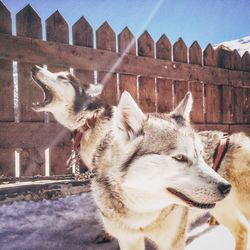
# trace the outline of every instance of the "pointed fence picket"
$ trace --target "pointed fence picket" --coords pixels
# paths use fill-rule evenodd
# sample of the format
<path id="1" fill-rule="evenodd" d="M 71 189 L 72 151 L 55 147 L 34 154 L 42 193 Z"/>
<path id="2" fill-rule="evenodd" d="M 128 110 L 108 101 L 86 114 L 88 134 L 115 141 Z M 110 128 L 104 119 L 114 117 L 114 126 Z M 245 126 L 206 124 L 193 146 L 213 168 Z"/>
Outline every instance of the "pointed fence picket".
<path id="1" fill-rule="evenodd" d="M 29 5 L 16 14 L 16 36 L 12 35 L 11 24 L 11 14 L 0 0 L 0 171 L 0 175 L 8 176 L 21 175 L 58 175 L 68 173 L 65 164 L 71 150 L 70 133 L 60 125 L 50 116 L 49 123 L 42 113 L 36 113 L 32 111 L 31 104 L 42 99 L 42 93 L 32 82 L 30 75 L 31 68 L 36 64 L 41 66 L 46 65 L 48 69 L 55 72 L 73 69 L 74 74 L 79 78 L 79 84 L 83 86 L 89 83 L 99 82 L 104 84 L 103 99 L 112 105 L 116 105 L 119 97 L 124 90 L 128 90 L 144 112 L 170 112 L 183 97 L 188 90 L 192 92 L 194 101 L 191 119 L 197 129 L 218 129 L 231 132 L 242 131 L 250 134 L 250 56 L 248 51 L 241 57 L 237 51 L 232 51 L 224 47 L 214 49 L 210 43 L 203 52 L 197 40 L 188 48 L 182 38 L 172 45 L 166 35 L 162 35 L 156 43 L 148 31 L 143 32 L 139 38 L 135 37 L 128 27 L 124 28 L 117 37 L 111 26 L 106 21 L 95 31 L 85 18 L 81 17 L 72 27 L 72 45 L 69 44 L 69 25 L 58 10 L 45 21 L 46 41 L 42 40 L 42 20 L 33 8 Z M 18 91 L 14 109 L 13 61 L 17 61 L 18 75 Z"/>

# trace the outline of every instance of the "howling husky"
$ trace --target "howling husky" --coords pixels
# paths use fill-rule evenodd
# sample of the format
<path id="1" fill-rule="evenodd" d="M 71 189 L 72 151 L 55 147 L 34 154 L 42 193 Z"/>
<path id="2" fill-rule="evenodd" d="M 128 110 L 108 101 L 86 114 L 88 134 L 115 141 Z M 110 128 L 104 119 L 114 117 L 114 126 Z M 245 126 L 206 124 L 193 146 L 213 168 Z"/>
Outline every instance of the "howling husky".
<path id="1" fill-rule="evenodd" d="M 92 187 L 93 196 L 98 207 L 103 224 L 108 233 L 118 239 L 121 250 L 144 250 L 144 238 L 148 238 L 157 245 L 159 249 L 184 249 L 187 218 L 187 206 L 203 209 L 210 209 L 227 196 L 230 191 L 231 185 L 208 166 L 203 159 L 201 142 L 189 125 L 189 116 L 192 106 L 192 95 L 188 92 L 182 101 L 173 112 L 163 119 L 154 115 L 144 114 L 128 92 L 123 93 L 117 107 L 104 104 L 97 96 L 101 93 L 100 85 L 88 85 L 79 88 L 76 78 L 68 73 L 53 73 L 37 66 L 32 71 L 32 77 L 44 92 L 44 102 L 34 104 L 33 109 L 38 112 L 44 111 L 52 113 L 58 122 L 71 130 L 77 130 L 83 133 L 80 142 L 80 154 L 86 165 L 91 169 L 95 169 L 96 176 L 93 180 Z"/>

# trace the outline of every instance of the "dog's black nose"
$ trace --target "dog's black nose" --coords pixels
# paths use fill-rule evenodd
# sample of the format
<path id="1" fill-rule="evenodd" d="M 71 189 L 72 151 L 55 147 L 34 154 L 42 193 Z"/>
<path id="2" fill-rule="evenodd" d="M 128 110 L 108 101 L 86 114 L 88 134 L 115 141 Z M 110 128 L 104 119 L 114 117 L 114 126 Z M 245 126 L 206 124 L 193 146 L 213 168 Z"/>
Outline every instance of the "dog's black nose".
<path id="1" fill-rule="evenodd" d="M 218 186 L 218 188 L 222 195 L 223 194 L 224 196 L 228 195 L 231 189 L 231 185 L 230 184 L 220 183 Z"/>

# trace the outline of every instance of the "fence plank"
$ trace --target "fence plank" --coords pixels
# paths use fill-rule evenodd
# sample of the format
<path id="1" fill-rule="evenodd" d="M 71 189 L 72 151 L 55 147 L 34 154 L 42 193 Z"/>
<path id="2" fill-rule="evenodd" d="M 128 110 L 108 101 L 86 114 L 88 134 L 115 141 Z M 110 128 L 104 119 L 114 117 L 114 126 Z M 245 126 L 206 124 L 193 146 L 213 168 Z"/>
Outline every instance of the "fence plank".
<path id="1" fill-rule="evenodd" d="M 190 82 L 190 91 L 192 92 L 193 98 L 193 106 L 191 114 L 191 121 L 195 123 L 203 123 L 205 120 L 204 107 L 203 102 L 204 104 L 203 96 L 203 92 L 204 84 L 201 82 Z"/>
<path id="2" fill-rule="evenodd" d="M 13 92 L 13 78 L 12 61 L 0 59 L 0 89 L 1 87 L 0 96 L 0 121 L 14 121 Z M 5 149 L 0 146 L 0 175 L 7 176 L 15 176 L 15 162 L 14 149 L 6 148 Z M 9 11 L 1 1 L 0 4 L 0 33 L 12 34 L 11 21 L 11 15 Z M 1 135 L 0 136 L 2 142 L 2 131 L 0 130 Z"/>
<path id="3" fill-rule="evenodd" d="M 43 95 L 39 87 L 34 84 L 31 79 L 30 74 L 32 68 L 35 64 L 23 63 L 18 63 L 18 85 L 19 93 L 20 115 L 20 121 L 44 121 L 44 114 L 32 111 L 31 106 L 33 102 L 43 99 Z M 21 36 L 42 39 L 42 30 L 41 19 L 31 6 L 27 5 L 24 9 L 17 13 L 16 18 L 16 30 L 17 36 Z M 31 148 L 19 148 L 20 156 L 20 174 L 23 175 L 38 175 L 36 174 L 44 175 L 44 149 L 38 145 Z"/>
<path id="4" fill-rule="evenodd" d="M 136 55 L 136 41 L 134 36 L 128 28 L 126 27 L 118 36 L 118 51 L 124 56 L 125 54 Z M 128 91 L 131 94 L 135 101 L 139 101 L 137 99 L 137 76 L 133 75 L 125 74 L 119 74 L 119 91 L 121 95 L 124 90 Z"/>
<path id="5" fill-rule="evenodd" d="M 157 78 L 156 86 L 157 92 L 157 111 L 160 112 L 169 112 L 173 110 L 173 95 L 172 91 L 173 87 L 173 83 L 172 80 L 167 79 Z M 167 60 L 171 61 L 172 59 L 172 46 L 169 40 L 164 33 L 156 43 L 156 58 L 158 59 Z"/>
<path id="6" fill-rule="evenodd" d="M 204 51 L 203 52 L 203 64 L 206 66 L 211 66 L 216 67 L 218 64 L 218 55 L 216 50 L 214 50 L 211 44 L 208 44 Z"/>
<path id="7" fill-rule="evenodd" d="M 243 123 L 244 119 L 243 117 L 244 107 L 244 93 L 243 88 L 238 87 L 234 87 L 236 88 L 233 88 L 233 107 L 234 119 L 234 123 Z"/>
<path id="8" fill-rule="evenodd" d="M 139 90 L 139 100 L 140 106 L 144 112 L 152 112 L 156 111 L 155 93 L 156 89 L 155 82 L 155 78 L 149 77 L 140 77 L 138 78 Z M 139 56 L 148 57 L 154 57 L 154 42 L 152 38 L 149 33 L 146 30 L 138 39 L 138 54 Z"/>
<path id="9" fill-rule="evenodd" d="M 233 123 L 233 110 L 234 102 L 232 94 L 233 89 L 232 86 L 228 86 L 222 85 L 222 122 L 227 124 L 229 123 Z"/>
<path id="10" fill-rule="evenodd" d="M 216 49 L 218 54 L 218 67 L 224 68 L 227 69 L 232 69 L 232 51 L 224 48 L 225 47 L 220 47 Z"/>
<path id="11" fill-rule="evenodd" d="M 205 111 L 206 123 L 219 123 L 221 122 L 222 112 L 221 107 L 222 97 L 221 90 L 221 86 L 214 85 L 210 83 L 206 83 L 205 86 Z"/>
<path id="12" fill-rule="evenodd" d="M 97 75 L 97 81 L 105 85 L 102 94 L 102 98 L 110 104 L 115 105 L 117 104 L 117 75 L 113 73 L 101 71 L 99 71 Z M 115 52 L 116 50 L 116 38 L 115 33 L 108 23 L 104 21 L 104 24 L 100 26 L 96 32 L 96 48 Z M 113 61 L 111 67 L 115 67 L 116 62 L 118 61 Z"/>
<path id="13" fill-rule="evenodd" d="M 179 38 L 177 42 L 174 43 L 173 48 L 173 60 L 177 62 L 182 62 L 187 63 L 187 47 L 182 38 Z"/>
<path id="14" fill-rule="evenodd" d="M 156 58 L 164 60 L 168 60 L 171 61 L 172 59 L 172 46 L 169 40 L 165 34 L 164 33 L 156 43 Z"/>
<path id="15" fill-rule="evenodd" d="M 55 11 L 46 21 L 46 40 L 49 41 L 53 41 L 68 44 L 69 42 L 69 34 L 68 25 L 64 18 L 60 13 L 59 11 Z M 65 67 L 60 67 L 52 65 L 49 64 L 48 69 L 54 72 L 69 70 Z"/>
<path id="16" fill-rule="evenodd" d="M 245 99 L 244 103 L 243 118 L 245 124 L 250 124 L 250 88 L 245 88 L 244 91 L 244 101 Z"/>
<path id="17" fill-rule="evenodd" d="M 246 51 L 242 57 L 242 70 L 246 71 L 250 71 L 250 55 L 248 51 Z"/>
<path id="18" fill-rule="evenodd" d="M 14 121 L 14 116 L 13 85 L 13 76 L 12 61 L 7 60 L 3 59 L 0 59 L 0 121 Z M 1 1 L 0 4 L 0 33 L 10 34 L 12 33 L 11 20 L 11 15 L 9 11 L 4 5 Z"/>
<path id="19" fill-rule="evenodd" d="M 177 42 L 174 43 L 173 48 L 173 60 L 177 62 L 182 62 L 187 63 L 187 47 L 182 38 L 179 38 Z M 174 106 L 176 107 L 177 105 L 181 100 L 184 96 L 188 90 L 188 82 L 182 81 L 174 81 Z"/>
<path id="20" fill-rule="evenodd" d="M 157 107 L 158 107 L 157 111 L 160 112 L 169 112 L 173 110 L 173 100 L 172 89 L 173 83 L 172 85 L 172 80 L 164 79 L 157 79 Z"/>
<path id="21" fill-rule="evenodd" d="M 6 149 L 1 148 L 0 151 L 0 175 L 3 176 L 15 176 L 15 157 L 14 150 Z"/>
<path id="22" fill-rule="evenodd" d="M 75 45 L 88 47 L 93 48 L 93 29 L 84 17 L 81 17 L 72 27 L 73 44 Z M 75 69 L 74 72 L 75 76 L 79 79 L 80 79 L 83 84 L 90 83 L 94 83 L 94 72 L 92 71 L 77 69 Z"/>
<path id="23" fill-rule="evenodd" d="M 47 18 L 46 23 L 46 37 L 47 41 L 53 41 L 68 44 L 69 42 L 69 36 L 68 25 L 64 18 L 57 9 L 51 16 Z M 53 72 L 57 72 L 69 70 L 69 68 L 65 67 L 60 67 L 53 65 L 49 63 L 47 68 L 51 71 Z M 55 120 L 52 114 L 49 114 L 49 119 L 51 122 L 55 121 Z"/>
<path id="24" fill-rule="evenodd" d="M 176 107 L 180 102 L 183 98 L 187 92 L 188 90 L 188 82 L 184 81 L 174 81 L 174 107 Z"/>
<path id="25" fill-rule="evenodd" d="M 234 49 L 232 56 L 232 69 L 235 70 L 241 70 L 242 67 L 241 62 L 241 57 L 236 49 L 235 51 Z"/>
<path id="26" fill-rule="evenodd" d="M 190 46 L 189 51 L 189 63 L 191 64 L 195 64 L 202 65 L 202 50 L 198 42 L 196 41 Z"/>
<path id="27" fill-rule="evenodd" d="M 54 65 L 66 67 L 72 67 L 80 69 L 105 71 L 109 71 L 117 73 L 122 73 L 147 76 L 152 77 L 161 77 L 174 80 L 201 81 L 212 82 L 216 84 L 222 84 L 225 80 L 235 80 L 240 79 L 243 81 L 250 81 L 250 72 L 235 71 L 214 67 L 201 67 L 198 65 L 192 65 L 184 63 L 159 60 L 155 60 L 154 58 L 138 56 L 128 55 L 123 58 L 121 63 L 112 68 L 113 63 L 121 59 L 121 55 L 114 52 L 71 45 L 53 42 L 48 42 L 37 39 L 33 39 L 29 38 L 12 36 L 7 34 L 0 34 L 0 58 L 28 62 L 46 64 L 49 62 Z"/>
<path id="28" fill-rule="evenodd" d="M 43 113 L 38 113 L 34 112 L 31 108 L 32 103 L 38 100 L 42 100 L 43 96 L 42 92 L 39 87 L 35 85 L 31 79 L 30 74 L 32 68 L 35 64 L 25 63 L 18 63 L 18 86 L 19 94 L 20 116 L 20 121 L 43 121 L 44 117 Z M 41 39 L 42 37 L 42 30 L 41 19 L 31 6 L 28 5 L 16 14 L 16 30 L 17 36 L 36 38 Z"/>

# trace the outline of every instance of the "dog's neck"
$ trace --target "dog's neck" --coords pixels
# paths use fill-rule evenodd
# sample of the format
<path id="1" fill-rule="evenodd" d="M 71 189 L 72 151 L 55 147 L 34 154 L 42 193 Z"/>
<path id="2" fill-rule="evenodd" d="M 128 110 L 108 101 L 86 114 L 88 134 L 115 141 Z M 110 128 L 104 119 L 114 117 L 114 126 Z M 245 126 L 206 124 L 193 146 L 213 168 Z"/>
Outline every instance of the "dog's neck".
<path id="1" fill-rule="evenodd" d="M 80 120 L 82 125 L 77 128 L 77 129 L 81 130 L 83 125 L 87 123 L 88 119 L 92 119 L 93 116 L 97 114 L 95 123 L 94 123 L 92 127 L 84 131 L 82 131 L 83 133 L 80 143 L 80 154 L 82 159 L 88 168 L 91 170 L 93 169 L 92 160 L 97 147 L 106 135 L 112 128 L 114 123 L 114 117 L 115 109 L 117 108 L 107 105 L 100 110 L 96 110 L 92 112 L 87 117 L 85 112 L 83 117 L 83 115 L 82 115 Z"/>

